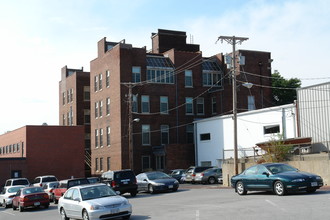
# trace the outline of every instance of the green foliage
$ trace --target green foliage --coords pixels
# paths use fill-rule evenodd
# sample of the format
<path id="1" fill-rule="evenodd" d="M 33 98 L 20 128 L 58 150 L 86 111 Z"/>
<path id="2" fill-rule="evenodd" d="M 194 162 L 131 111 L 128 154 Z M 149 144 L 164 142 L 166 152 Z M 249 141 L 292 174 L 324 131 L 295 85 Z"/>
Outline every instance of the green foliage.
<path id="1" fill-rule="evenodd" d="M 279 72 L 275 70 L 275 71 L 272 75 L 272 87 L 273 87 L 272 91 L 273 103 L 275 106 L 294 103 L 293 102 L 297 99 L 297 96 L 295 88 L 300 88 L 301 86 L 301 80 L 297 78 L 292 78 L 287 80 L 282 77 Z"/>
<path id="2" fill-rule="evenodd" d="M 287 160 L 288 156 L 290 153 L 293 147 L 294 146 L 290 145 L 285 144 L 285 143 L 282 136 L 280 134 L 277 138 L 277 139 L 274 137 L 271 138 L 267 146 L 267 150 L 265 154 L 262 156 L 266 163 L 267 162 L 281 162 Z"/>

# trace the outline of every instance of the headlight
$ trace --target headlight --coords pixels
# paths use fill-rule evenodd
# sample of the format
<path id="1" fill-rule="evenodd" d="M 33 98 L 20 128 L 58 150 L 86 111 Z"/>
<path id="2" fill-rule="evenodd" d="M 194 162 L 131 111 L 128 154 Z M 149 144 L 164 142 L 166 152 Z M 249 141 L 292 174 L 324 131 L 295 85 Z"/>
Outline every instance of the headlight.
<path id="1" fill-rule="evenodd" d="M 129 203 L 129 201 L 127 199 L 123 201 L 122 205 L 128 205 Z"/>
<path id="2" fill-rule="evenodd" d="M 166 184 L 162 183 L 154 183 L 153 185 L 158 186 L 162 186 Z"/>
<path id="3" fill-rule="evenodd" d="M 90 210 L 97 210 L 105 208 L 104 207 L 100 205 L 91 205 L 90 208 Z"/>
<path id="4" fill-rule="evenodd" d="M 317 180 L 321 180 L 323 179 L 319 176 L 317 176 L 316 178 Z"/>
<path id="5" fill-rule="evenodd" d="M 174 183 L 175 184 L 179 184 L 179 183 L 176 179 Z"/>
<path id="6" fill-rule="evenodd" d="M 293 182 L 304 182 L 306 180 L 304 179 L 300 178 L 302 179 L 295 179 L 291 181 Z"/>

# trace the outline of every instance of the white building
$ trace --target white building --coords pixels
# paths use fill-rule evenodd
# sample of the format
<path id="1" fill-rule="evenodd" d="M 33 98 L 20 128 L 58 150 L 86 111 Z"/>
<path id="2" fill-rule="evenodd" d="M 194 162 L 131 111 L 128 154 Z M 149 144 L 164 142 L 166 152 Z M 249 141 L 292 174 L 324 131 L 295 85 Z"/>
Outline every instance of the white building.
<path id="1" fill-rule="evenodd" d="M 278 137 L 278 135 L 283 135 L 284 139 L 293 138 L 297 137 L 296 126 L 296 108 L 294 104 L 285 105 L 250 111 L 237 114 L 237 133 L 238 157 L 252 156 L 256 153 L 254 150 L 256 143 L 265 142 Z M 221 167 L 223 160 L 235 156 L 233 151 L 234 135 L 233 122 L 232 115 L 224 115 L 195 121 L 195 139 L 196 165 L 208 165 Z"/>

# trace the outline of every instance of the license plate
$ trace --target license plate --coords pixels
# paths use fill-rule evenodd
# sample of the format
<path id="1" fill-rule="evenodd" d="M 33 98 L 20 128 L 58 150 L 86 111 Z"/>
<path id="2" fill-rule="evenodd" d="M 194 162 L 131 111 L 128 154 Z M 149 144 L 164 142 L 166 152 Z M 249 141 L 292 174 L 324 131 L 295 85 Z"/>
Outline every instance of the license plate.
<path id="1" fill-rule="evenodd" d="M 318 186 L 317 182 L 311 182 L 311 186 L 314 187 L 314 186 Z"/>
<path id="2" fill-rule="evenodd" d="M 110 214 L 115 214 L 119 212 L 119 209 L 117 208 L 115 209 L 111 209 Z"/>
<path id="3" fill-rule="evenodd" d="M 168 188 L 173 188 L 173 185 L 169 185 Z"/>
<path id="4" fill-rule="evenodd" d="M 124 184 L 128 184 L 128 182 L 121 182 Z"/>
<path id="5" fill-rule="evenodd" d="M 40 202 L 36 202 L 35 201 L 34 206 L 39 206 L 40 204 Z"/>

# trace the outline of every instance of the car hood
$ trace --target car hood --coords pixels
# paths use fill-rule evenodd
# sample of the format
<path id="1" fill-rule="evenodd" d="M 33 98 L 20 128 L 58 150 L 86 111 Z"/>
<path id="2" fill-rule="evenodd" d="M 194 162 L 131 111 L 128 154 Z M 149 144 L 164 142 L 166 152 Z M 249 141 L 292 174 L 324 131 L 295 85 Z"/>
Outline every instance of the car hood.
<path id="1" fill-rule="evenodd" d="M 275 175 L 283 177 L 298 178 L 304 178 L 313 177 L 317 177 L 318 175 L 306 172 L 300 171 L 287 171 L 289 172 L 284 172 L 276 174 Z"/>
<path id="2" fill-rule="evenodd" d="M 173 184 L 176 180 L 172 178 L 166 178 L 162 179 L 150 180 L 150 182 L 159 183 L 169 184 Z"/>
<path id="3" fill-rule="evenodd" d="M 127 199 L 121 196 L 111 196 L 109 197 L 104 197 L 96 199 L 86 200 L 85 199 L 84 203 L 88 203 L 88 205 L 98 205 L 105 206 L 118 205 L 123 203 L 127 201 Z"/>

